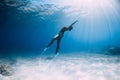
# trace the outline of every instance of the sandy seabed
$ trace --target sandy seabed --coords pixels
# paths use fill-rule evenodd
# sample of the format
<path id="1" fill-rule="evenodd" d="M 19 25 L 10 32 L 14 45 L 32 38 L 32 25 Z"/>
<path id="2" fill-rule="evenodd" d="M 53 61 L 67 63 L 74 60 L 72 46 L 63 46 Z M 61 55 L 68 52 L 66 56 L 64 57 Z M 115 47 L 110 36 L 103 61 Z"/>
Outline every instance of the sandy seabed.
<path id="1" fill-rule="evenodd" d="M 12 65 L 12 67 L 14 70 L 14 74 L 11 76 L 6 76 L 0 75 L 0 80 L 120 80 L 120 56 L 116 56 L 102 55 L 98 54 L 88 55 L 80 55 L 82 54 L 76 55 L 72 55 L 73 54 L 69 55 L 60 55 L 55 58 L 52 58 L 52 59 L 46 56 L 45 56 L 41 58 L 40 57 L 36 58 L 16 58 L 16 62 Z"/>

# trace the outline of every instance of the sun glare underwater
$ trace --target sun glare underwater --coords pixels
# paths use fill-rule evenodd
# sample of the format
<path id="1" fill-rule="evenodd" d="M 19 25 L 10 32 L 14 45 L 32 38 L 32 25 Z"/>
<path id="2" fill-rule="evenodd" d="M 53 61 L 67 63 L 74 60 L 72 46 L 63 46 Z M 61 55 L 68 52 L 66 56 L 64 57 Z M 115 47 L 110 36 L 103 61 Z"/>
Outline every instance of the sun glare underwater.
<path id="1" fill-rule="evenodd" d="M 1 0 L 0 3 L 0 80 L 120 80 L 120 22 L 120 0 Z M 79 21 L 74 25 L 72 30 L 65 32 L 60 44 L 59 55 L 55 55 L 56 43 L 55 41 L 46 52 L 42 52 L 46 46 L 50 41 L 60 30 L 63 26 L 68 26 L 76 20 Z"/>

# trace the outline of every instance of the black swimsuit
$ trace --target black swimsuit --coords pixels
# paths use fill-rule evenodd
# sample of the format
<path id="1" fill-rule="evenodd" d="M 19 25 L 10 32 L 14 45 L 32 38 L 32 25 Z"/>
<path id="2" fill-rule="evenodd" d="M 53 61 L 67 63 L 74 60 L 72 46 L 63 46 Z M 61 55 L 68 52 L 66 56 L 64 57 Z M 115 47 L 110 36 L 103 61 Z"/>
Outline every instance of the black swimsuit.
<path id="1" fill-rule="evenodd" d="M 67 29 L 67 27 L 63 27 L 58 34 L 54 36 L 55 39 L 62 38 L 64 34 L 64 33 Z"/>

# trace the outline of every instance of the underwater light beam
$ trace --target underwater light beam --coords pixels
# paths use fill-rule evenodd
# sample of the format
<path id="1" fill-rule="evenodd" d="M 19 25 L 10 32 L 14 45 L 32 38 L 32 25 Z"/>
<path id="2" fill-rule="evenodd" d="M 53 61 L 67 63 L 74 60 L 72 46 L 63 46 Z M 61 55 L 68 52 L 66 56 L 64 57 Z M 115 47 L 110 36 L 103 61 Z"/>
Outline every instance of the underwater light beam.
<path id="1" fill-rule="evenodd" d="M 100 42 L 102 41 L 111 43 L 111 41 L 114 42 L 113 40 L 115 40 L 114 37 L 115 39 L 115 34 L 118 29 L 118 26 L 115 25 L 115 23 L 120 24 L 118 23 L 119 21 L 117 20 L 120 20 L 120 15 L 118 14 L 120 11 L 118 7 L 118 4 L 116 0 L 112 1 L 114 0 L 99 0 L 101 1 L 97 0 L 76 0 L 68 1 L 70 0 L 65 0 L 61 2 L 61 6 L 68 6 L 70 7 L 65 10 L 64 10 L 66 14 L 68 17 L 72 17 L 72 19 L 76 19 L 76 17 L 78 17 L 82 20 L 80 21 L 85 21 L 86 23 L 84 27 L 85 32 L 81 33 L 82 32 L 81 28 L 80 28 L 82 23 L 80 23 L 76 26 L 80 26 L 75 28 L 78 28 L 74 30 L 73 37 L 77 39 L 76 40 L 80 41 L 83 40 L 84 42 L 88 42 L 89 40 L 89 43 Z M 83 35 L 81 35 L 85 37 L 80 37 L 80 34 L 84 34 Z M 88 34 L 90 35 L 87 35 Z"/>
<path id="2" fill-rule="evenodd" d="M 110 42 L 111 44 L 112 39 L 113 41 L 118 32 L 119 34 L 120 32 L 120 31 L 117 31 L 120 29 L 119 26 L 120 18 L 119 11 L 120 13 L 119 6 L 119 2 L 118 4 L 117 0 L 70 0 L 43 0 L 45 1 L 37 0 L 34 1 L 31 1 L 31 8 L 33 8 L 28 10 L 36 11 L 37 10 L 39 14 L 43 14 L 39 16 L 49 15 L 53 15 L 58 11 L 62 9 L 62 13 L 63 12 L 65 17 L 60 19 L 62 21 L 64 20 L 69 22 L 66 23 L 70 23 L 75 20 L 72 20 L 78 18 L 81 20 L 76 26 L 78 26 L 73 30 L 71 35 L 75 40 L 82 41 L 88 43 L 88 42 L 92 44 L 96 42 L 102 42 L 102 41 L 106 43 L 106 42 Z M 42 9 L 42 13 L 41 11 L 38 11 Z M 39 5 L 43 4 L 42 5 L 42 6 Z M 46 4 L 48 5 L 43 5 Z M 30 9 L 30 4 L 29 7 Z M 45 7 L 48 6 L 50 7 Z M 84 28 L 81 28 L 82 27 Z"/>

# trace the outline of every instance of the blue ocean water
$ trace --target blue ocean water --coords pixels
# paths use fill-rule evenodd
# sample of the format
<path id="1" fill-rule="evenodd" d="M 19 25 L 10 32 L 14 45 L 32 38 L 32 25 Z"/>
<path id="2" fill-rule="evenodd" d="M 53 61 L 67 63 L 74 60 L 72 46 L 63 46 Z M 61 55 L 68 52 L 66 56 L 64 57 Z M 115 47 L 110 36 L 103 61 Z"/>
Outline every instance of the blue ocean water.
<path id="1" fill-rule="evenodd" d="M 63 26 L 69 26 L 73 21 L 78 20 L 80 21 L 74 25 L 72 31 L 65 32 L 65 33 L 60 45 L 60 52 L 68 52 L 66 53 L 94 50 L 99 50 L 103 49 L 107 47 L 119 47 L 120 43 L 120 19 L 119 0 L 105 0 L 100 1 L 96 0 L 97 1 L 91 0 L 84 0 L 86 1 L 80 0 L 71 1 L 65 0 L 67 1 L 61 0 L 50 0 L 52 1 L 44 0 L 46 1 L 40 0 L 34 0 L 36 1 L 28 0 L 24 1 L 14 0 L 6 0 L 0 2 L 0 29 L 1 36 L 0 43 L 0 52 L 3 53 L 18 53 L 37 52 L 41 52 L 50 41 L 59 31 Z M 54 43 L 51 47 L 50 52 L 54 53 L 55 52 L 56 44 Z"/>
<path id="2" fill-rule="evenodd" d="M 119 80 L 120 78 L 119 76 L 120 72 L 119 70 L 120 64 L 120 11 L 119 6 L 120 8 L 120 0 L 4 0 L 0 2 L 0 64 L 9 64 L 14 70 L 14 75 L 7 77 L 0 74 L 0 80 L 32 80 L 36 78 L 36 80 L 40 80 L 42 77 L 42 80 L 82 80 L 95 80 L 99 78 L 99 80 Z M 76 20 L 79 21 L 74 25 L 72 30 L 65 32 L 60 44 L 59 56 L 53 60 L 49 58 L 55 55 L 56 45 L 55 41 L 46 52 L 42 55 L 41 54 L 45 48 L 51 40 L 64 26 L 68 26 Z"/>

